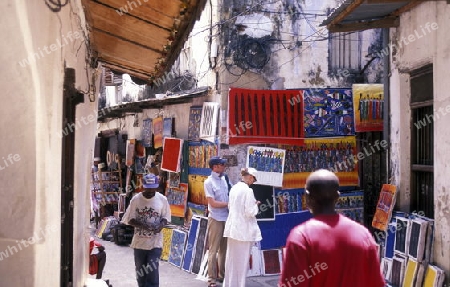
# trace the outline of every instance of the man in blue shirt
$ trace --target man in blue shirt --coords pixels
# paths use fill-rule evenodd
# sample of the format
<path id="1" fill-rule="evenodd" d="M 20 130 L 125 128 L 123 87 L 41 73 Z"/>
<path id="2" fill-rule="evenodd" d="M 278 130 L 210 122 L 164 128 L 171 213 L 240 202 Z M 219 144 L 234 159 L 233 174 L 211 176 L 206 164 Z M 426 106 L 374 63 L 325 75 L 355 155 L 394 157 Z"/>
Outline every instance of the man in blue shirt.
<path id="1" fill-rule="evenodd" d="M 216 287 L 216 281 L 223 282 L 225 270 L 225 261 L 227 242 L 226 237 L 223 236 L 225 225 L 228 215 L 228 185 L 224 175 L 225 166 L 226 160 L 218 156 L 210 157 L 209 166 L 212 171 L 210 176 L 204 181 L 204 190 L 208 203 L 208 209 L 209 213 L 208 218 L 208 242 L 209 246 L 208 263 L 208 286 L 212 287 Z"/>

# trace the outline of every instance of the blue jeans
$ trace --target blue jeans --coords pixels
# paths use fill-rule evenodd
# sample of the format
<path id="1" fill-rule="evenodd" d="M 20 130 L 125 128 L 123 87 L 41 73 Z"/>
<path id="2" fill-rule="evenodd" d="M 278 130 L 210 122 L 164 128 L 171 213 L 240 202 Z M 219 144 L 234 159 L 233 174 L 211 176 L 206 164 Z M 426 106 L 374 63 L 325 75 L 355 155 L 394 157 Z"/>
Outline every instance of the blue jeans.
<path id="1" fill-rule="evenodd" d="M 162 252 L 162 248 L 155 248 L 151 250 L 134 249 L 134 254 L 136 273 L 136 277 L 139 287 L 159 287 L 159 260 L 161 256 Z"/>

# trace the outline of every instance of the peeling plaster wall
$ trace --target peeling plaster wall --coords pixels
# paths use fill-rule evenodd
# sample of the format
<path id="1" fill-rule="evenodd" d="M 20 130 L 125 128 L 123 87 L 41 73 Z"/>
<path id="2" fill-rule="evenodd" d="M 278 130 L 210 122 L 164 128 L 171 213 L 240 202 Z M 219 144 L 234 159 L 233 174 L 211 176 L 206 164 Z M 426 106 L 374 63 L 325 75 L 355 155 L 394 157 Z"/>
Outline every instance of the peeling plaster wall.
<path id="1" fill-rule="evenodd" d="M 409 199 L 407 195 L 410 179 L 409 162 L 403 158 L 409 156 L 410 139 L 408 135 L 410 127 L 410 111 L 408 101 L 410 93 L 409 86 L 409 72 L 427 64 L 433 64 L 434 113 L 440 117 L 434 121 L 434 215 L 435 220 L 434 259 L 437 265 L 444 269 L 448 279 L 450 275 L 450 197 L 448 191 L 450 184 L 450 154 L 448 148 L 450 141 L 450 127 L 449 123 L 450 113 L 446 110 L 450 105 L 448 70 L 450 63 L 450 36 L 447 31 L 450 26 L 450 5 L 443 1 L 424 2 L 411 11 L 402 14 L 399 27 L 391 33 L 393 41 L 391 47 L 392 57 L 391 98 L 392 131 L 391 138 L 393 146 L 392 150 L 393 182 L 401 186 L 400 193 L 407 193 L 400 196 L 402 206 L 406 209 Z M 428 29 L 433 21 L 438 29 Z"/>
<path id="2" fill-rule="evenodd" d="M 3 213 L 0 222 L 0 277 L 2 286 L 60 286 L 61 206 L 61 143 L 63 84 L 65 67 L 76 69 L 76 88 L 82 91 L 88 91 L 88 83 L 86 75 L 93 73 L 85 64 L 86 47 L 81 34 L 85 26 L 84 15 L 80 1 L 72 1 L 58 13 L 52 13 L 43 1 L 7 0 L 1 2 L 0 6 L 3 12 L 2 18 L 1 33 L 7 41 L 1 48 L 0 56 L 2 64 L 1 75 L 3 91 L 3 103 L 0 107 L 0 112 L 2 119 L 0 157 L 7 159 L 8 154 L 21 156 L 19 160 L 0 171 L 1 194 L 0 209 Z M 96 124 L 92 121 L 80 124 L 77 130 L 75 145 L 75 199 L 73 240 L 74 238 L 74 267 L 73 286 L 83 286 L 87 273 L 89 207 L 88 182 Z M 85 102 L 77 106 L 77 118 L 86 117 L 97 109 L 97 102 L 91 102 L 85 95 Z M 22 61 L 30 55 L 39 54 L 39 58 L 27 64 Z"/>

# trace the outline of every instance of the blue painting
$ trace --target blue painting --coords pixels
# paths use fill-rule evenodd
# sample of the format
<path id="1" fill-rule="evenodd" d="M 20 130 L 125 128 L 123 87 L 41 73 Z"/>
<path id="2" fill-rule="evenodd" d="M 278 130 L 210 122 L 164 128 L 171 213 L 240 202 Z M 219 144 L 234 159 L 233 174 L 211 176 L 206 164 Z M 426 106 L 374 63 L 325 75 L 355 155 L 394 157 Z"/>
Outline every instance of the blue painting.
<path id="1" fill-rule="evenodd" d="M 200 220 L 201 219 L 197 217 L 193 217 L 191 221 L 191 223 L 189 231 L 183 260 L 182 269 L 189 272 L 191 271 L 191 265 L 193 257 L 194 251 L 195 242 L 197 237 Z"/>
<path id="2" fill-rule="evenodd" d="M 304 107 L 304 122 L 305 138 L 318 137 L 347 136 L 355 134 L 354 123 L 353 103 L 352 90 L 350 89 L 303 89 Z"/>
<path id="3" fill-rule="evenodd" d="M 181 267 L 182 260 L 183 256 L 184 248 L 186 240 L 186 233 L 182 231 L 175 229 L 174 229 L 172 237 L 172 239 L 169 257 L 169 263 L 170 263 L 178 267 Z"/>

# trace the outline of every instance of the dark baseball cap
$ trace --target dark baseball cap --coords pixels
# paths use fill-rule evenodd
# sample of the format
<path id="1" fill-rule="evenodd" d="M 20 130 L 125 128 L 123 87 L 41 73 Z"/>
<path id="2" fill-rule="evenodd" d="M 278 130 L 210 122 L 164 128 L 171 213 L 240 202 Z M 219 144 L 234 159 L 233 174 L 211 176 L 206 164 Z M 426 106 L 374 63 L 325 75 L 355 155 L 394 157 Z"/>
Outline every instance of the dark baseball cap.
<path id="1" fill-rule="evenodd" d="M 213 166 L 214 165 L 219 165 L 224 164 L 228 161 L 227 160 L 222 158 L 218 156 L 214 156 L 209 159 L 209 165 L 211 169 Z"/>

